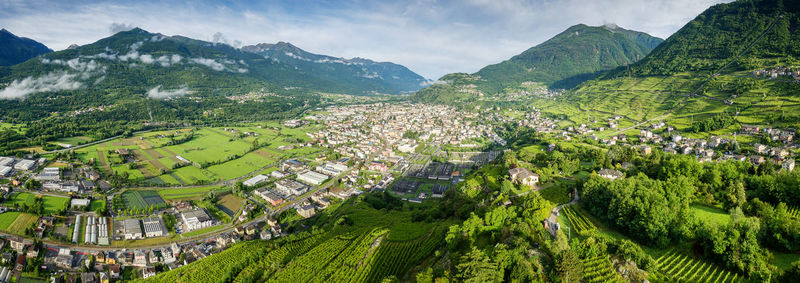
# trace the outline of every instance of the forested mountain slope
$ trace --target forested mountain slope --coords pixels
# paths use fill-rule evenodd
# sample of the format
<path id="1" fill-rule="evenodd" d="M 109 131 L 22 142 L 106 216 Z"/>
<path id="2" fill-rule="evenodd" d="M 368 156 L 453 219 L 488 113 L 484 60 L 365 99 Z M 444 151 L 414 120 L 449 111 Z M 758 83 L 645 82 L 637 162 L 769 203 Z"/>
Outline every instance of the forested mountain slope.
<path id="1" fill-rule="evenodd" d="M 21 37 L 16 36 L 6 29 L 0 29 L 0 66 L 8 66 L 17 64 L 39 55 L 48 53 L 53 51 L 42 44 L 29 38 Z"/>

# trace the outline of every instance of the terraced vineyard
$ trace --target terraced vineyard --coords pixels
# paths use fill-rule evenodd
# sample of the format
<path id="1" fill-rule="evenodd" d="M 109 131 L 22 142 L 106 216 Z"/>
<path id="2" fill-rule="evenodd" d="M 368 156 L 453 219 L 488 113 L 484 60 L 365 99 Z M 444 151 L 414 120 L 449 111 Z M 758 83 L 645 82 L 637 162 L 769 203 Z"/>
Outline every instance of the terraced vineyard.
<path id="1" fill-rule="evenodd" d="M 596 230 L 596 226 L 584 215 L 580 211 L 576 210 L 570 206 L 565 206 L 562 210 L 574 229 L 580 234 L 591 232 Z"/>
<path id="2" fill-rule="evenodd" d="M 590 258 L 583 260 L 584 268 L 584 282 L 590 283 L 613 282 L 625 282 L 625 280 L 616 272 L 608 255 L 600 256 Z"/>
<path id="3" fill-rule="evenodd" d="M 670 251 L 660 257 L 656 260 L 658 269 L 671 281 L 678 282 L 712 282 L 716 283 L 733 282 L 741 282 L 745 280 L 737 274 L 711 263 L 695 259 L 690 256 L 673 251 Z"/>

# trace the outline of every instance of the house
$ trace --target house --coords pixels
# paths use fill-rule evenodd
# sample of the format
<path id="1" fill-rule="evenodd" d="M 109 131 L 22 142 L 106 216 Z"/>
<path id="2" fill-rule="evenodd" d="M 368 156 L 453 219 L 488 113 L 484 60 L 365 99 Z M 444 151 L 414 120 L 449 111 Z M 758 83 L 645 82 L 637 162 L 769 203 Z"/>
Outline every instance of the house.
<path id="1" fill-rule="evenodd" d="M 297 180 L 305 183 L 311 185 L 320 185 L 326 181 L 329 177 L 327 175 L 323 174 L 313 171 L 307 171 L 303 173 L 302 173 L 297 176 Z"/>
<path id="2" fill-rule="evenodd" d="M 751 155 L 750 158 L 750 162 L 756 165 L 760 165 L 760 164 L 764 163 L 765 159 L 763 156 L 757 155 Z"/>
<path id="3" fill-rule="evenodd" d="M 158 217 L 146 217 L 142 221 L 144 228 L 145 236 L 149 238 L 150 237 L 158 237 L 166 235 L 167 233 L 165 225 L 162 220 Z"/>
<path id="4" fill-rule="evenodd" d="M 533 187 L 538 183 L 539 179 L 539 175 L 532 172 L 526 168 L 518 167 L 509 170 L 508 173 L 511 177 L 511 181 L 527 186 Z"/>
<path id="5" fill-rule="evenodd" d="M 124 236 L 126 240 L 137 239 L 143 239 L 144 237 L 139 219 L 124 219 L 123 222 Z"/>
<path id="6" fill-rule="evenodd" d="M 97 282 L 96 279 L 95 275 L 94 273 L 84 272 L 82 273 L 81 274 L 81 282 L 84 283 L 92 283 Z"/>
<path id="7" fill-rule="evenodd" d="M 598 172 L 599 176 L 607 179 L 614 180 L 622 177 L 623 173 L 617 170 L 607 169 L 603 169 Z"/>
<path id="8" fill-rule="evenodd" d="M 281 164 L 281 171 L 285 171 L 297 173 L 305 169 L 305 168 L 304 164 L 296 160 L 292 159 L 286 161 Z"/>
<path id="9" fill-rule="evenodd" d="M 156 270 L 154 266 L 147 266 L 149 267 L 145 267 L 142 271 L 142 278 L 145 279 L 152 277 L 156 275 Z"/>
<path id="10" fill-rule="evenodd" d="M 767 150 L 767 146 L 759 143 L 755 143 L 757 144 L 754 144 L 754 149 L 757 153 L 762 154 L 764 154 Z"/>
<path id="11" fill-rule="evenodd" d="M 181 213 L 181 218 L 185 225 L 186 231 L 191 231 L 209 227 L 213 226 L 213 220 L 203 209 L 199 209 Z"/>
<path id="12" fill-rule="evenodd" d="M 782 168 L 785 170 L 789 171 L 793 171 L 793 170 L 795 166 L 795 160 L 793 159 L 786 159 L 782 164 Z"/>
<path id="13" fill-rule="evenodd" d="M 315 210 L 313 206 L 313 205 L 306 203 L 305 204 L 297 205 L 296 210 L 299 214 L 305 218 L 307 218 L 311 217 L 315 214 Z"/>

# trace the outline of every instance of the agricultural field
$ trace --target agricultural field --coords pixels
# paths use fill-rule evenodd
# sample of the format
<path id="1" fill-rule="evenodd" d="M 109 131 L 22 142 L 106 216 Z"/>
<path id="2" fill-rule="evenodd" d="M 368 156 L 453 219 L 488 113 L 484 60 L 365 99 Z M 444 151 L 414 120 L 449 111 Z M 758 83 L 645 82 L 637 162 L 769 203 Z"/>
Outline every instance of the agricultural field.
<path id="1" fill-rule="evenodd" d="M 158 192 L 151 190 L 130 190 L 124 192 L 121 196 L 125 204 L 126 209 L 140 209 L 138 210 L 146 209 L 150 207 L 160 207 L 166 205 L 166 203 L 162 197 L 160 196 Z"/>
<path id="2" fill-rule="evenodd" d="M 172 202 L 174 201 L 191 200 L 199 200 L 203 198 L 209 191 L 214 190 L 219 194 L 229 190 L 228 188 L 216 186 L 209 187 L 186 188 L 174 189 L 164 189 L 158 190 L 158 194 L 165 200 Z"/>
<path id="3" fill-rule="evenodd" d="M 616 272 L 608 255 L 606 255 L 583 259 L 584 273 L 584 282 L 589 283 L 618 282 L 625 282 L 625 280 Z"/>
<path id="4" fill-rule="evenodd" d="M 278 130 L 269 128 L 272 123 L 268 123 L 267 127 L 257 125 L 236 127 L 214 127 L 151 132 L 138 134 L 129 138 L 121 138 L 75 150 L 80 160 L 87 163 L 94 161 L 96 166 L 107 173 L 126 174 L 128 179 L 154 185 L 167 185 L 174 186 L 204 184 L 241 177 L 249 173 L 265 169 L 270 165 L 285 159 L 318 152 L 318 148 L 296 146 L 289 150 L 277 150 L 280 145 L 295 145 L 299 142 L 306 142 L 311 139 L 305 133 L 314 129 L 312 125 L 294 129 L 282 128 Z M 184 162 L 181 158 L 189 161 Z"/>
<path id="5" fill-rule="evenodd" d="M 24 234 L 25 229 L 29 227 L 38 220 L 38 216 L 30 214 L 18 212 L 7 212 L 0 215 L 0 231 L 21 235 Z"/>
<path id="6" fill-rule="evenodd" d="M 7 206 L 12 207 L 16 204 L 21 206 L 24 204 L 29 205 L 33 205 L 36 198 L 41 197 L 43 202 L 44 212 L 45 215 L 54 214 L 58 213 L 69 205 L 70 198 L 66 197 L 60 197 L 45 195 L 39 195 L 31 193 L 23 192 L 16 192 L 11 195 L 3 204 Z"/>
<path id="7" fill-rule="evenodd" d="M 445 232 L 452 222 L 447 221 L 438 223 L 410 222 L 412 211 L 385 211 L 372 209 L 366 203 L 350 200 L 320 212 L 315 221 L 324 227 L 312 233 L 302 233 L 296 237 L 287 237 L 269 241 L 253 241 L 243 242 L 220 253 L 209 256 L 209 260 L 202 260 L 156 276 L 145 281 L 161 282 L 165 281 L 186 282 L 211 282 L 217 278 L 223 277 L 234 282 L 380 282 L 383 278 L 405 274 L 409 269 L 430 256 L 444 241 Z M 352 225 L 332 225 L 336 219 L 345 215 L 352 220 Z M 229 273 L 229 266 L 242 266 L 237 272 Z"/>
<path id="8" fill-rule="evenodd" d="M 231 217 L 235 215 L 237 211 L 243 207 L 245 200 L 242 198 L 232 194 L 228 193 L 219 198 L 217 207 Z"/>
<path id="9" fill-rule="evenodd" d="M 739 274 L 731 272 L 721 267 L 714 264 L 696 259 L 690 256 L 673 251 L 669 251 L 656 260 L 657 267 L 670 281 L 679 282 L 743 282 L 745 278 L 742 278 Z"/>
<path id="10" fill-rule="evenodd" d="M 592 233 L 590 232 L 597 230 L 597 228 L 583 213 L 580 209 L 574 209 L 572 205 L 562 207 L 561 213 L 567 218 L 573 229 L 580 234 Z"/>

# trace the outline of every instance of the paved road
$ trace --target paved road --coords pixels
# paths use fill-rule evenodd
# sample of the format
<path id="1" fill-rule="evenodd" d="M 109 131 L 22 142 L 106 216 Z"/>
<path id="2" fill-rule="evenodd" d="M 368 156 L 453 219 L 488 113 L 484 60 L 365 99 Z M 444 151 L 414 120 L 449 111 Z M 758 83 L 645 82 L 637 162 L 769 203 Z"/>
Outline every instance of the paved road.
<path id="1" fill-rule="evenodd" d="M 573 199 L 568 203 L 559 205 L 552 209 L 550 214 L 547 219 L 550 224 L 548 226 L 552 237 L 555 238 L 557 230 L 556 227 L 556 223 L 558 223 L 558 215 L 560 211 L 564 206 L 576 204 L 580 199 L 580 198 L 575 187 L 573 190 Z"/>

